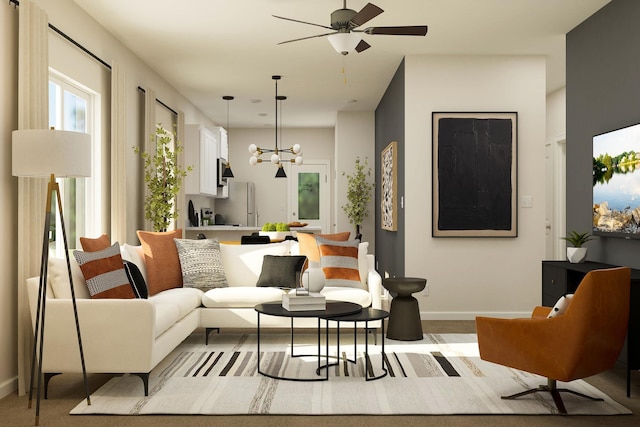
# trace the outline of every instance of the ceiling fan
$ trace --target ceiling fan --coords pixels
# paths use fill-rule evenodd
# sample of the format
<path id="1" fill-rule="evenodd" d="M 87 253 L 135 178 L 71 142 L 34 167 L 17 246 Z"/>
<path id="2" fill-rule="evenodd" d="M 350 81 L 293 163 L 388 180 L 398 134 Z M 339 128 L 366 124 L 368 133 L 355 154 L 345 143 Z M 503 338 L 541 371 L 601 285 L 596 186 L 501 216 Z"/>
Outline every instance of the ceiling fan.
<path id="1" fill-rule="evenodd" d="M 359 53 L 367 49 L 371 46 L 356 33 L 363 33 L 373 35 L 394 35 L 425 36 L 428 28 L 426 25 L 420 26 L 406 26 L 368 27 L 364 29 L 357 29 L 362 25 L 382 13 L 383 9 L 371 3 L 367 3 L 359 12 L 347 8 L 346 4 L 346 0 L 343 0 L 343 9 L 337 9 L 331 13 L 331 25 L 329 26 L 273 15 L 276 18 L 315 26 L 328 29 L 334 31 L 327 33 L 321 34 L 285 41 L 277 44 L 282 44 L 314 38 L 327 36 L 334 49 L 343 55 L 347 55 L 349 51 L 354 50 Z"/>

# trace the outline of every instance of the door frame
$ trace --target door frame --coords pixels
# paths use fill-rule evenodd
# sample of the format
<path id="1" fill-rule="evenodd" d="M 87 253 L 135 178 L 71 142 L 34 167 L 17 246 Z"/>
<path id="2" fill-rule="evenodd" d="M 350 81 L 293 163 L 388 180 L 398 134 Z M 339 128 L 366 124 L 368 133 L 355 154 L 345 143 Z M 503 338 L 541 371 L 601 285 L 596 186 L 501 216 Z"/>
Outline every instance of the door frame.
<path id="1" fill-rule="evenodd" d="M 546 203 L 552 208 L 547 210 L 551 217 L 546 219 L 548 221 L 546 236 L 547 241 L 545 246 L 550 249 L 545 250 L 545 259 L 565 260 L 566 256 L 566 243 L 562 238 L 566 233 L 566 134 L 560 134 L 547 140 L 547 155 L 546 153 L 547 170 L 551 175 L 547 182 L 546 195 Z"/>
<path id="2" fill-rule="evenodd" d="M 324 182 L 320 179 L 320 190 L 325 194 L 321 194 L 320 213 L 321 218 L 320 221 L 321 233 L 330 233 L 331 215 L 331 199 L 332 193 L 329 179 L 330 163 L 328 160 L 306 160 L 301 166 L 292 164 L 289 170 L 289 174 L 287 196 L 287 217 L 289 222 L 298 221 L 297 212 L 294 216 L 294 208 L 296 204 L 294 197 L 297 199 L 297 174 L 304 171 L 306 167 L 316 166 L 324 167 L 324 173 L 325 177 Z"/>

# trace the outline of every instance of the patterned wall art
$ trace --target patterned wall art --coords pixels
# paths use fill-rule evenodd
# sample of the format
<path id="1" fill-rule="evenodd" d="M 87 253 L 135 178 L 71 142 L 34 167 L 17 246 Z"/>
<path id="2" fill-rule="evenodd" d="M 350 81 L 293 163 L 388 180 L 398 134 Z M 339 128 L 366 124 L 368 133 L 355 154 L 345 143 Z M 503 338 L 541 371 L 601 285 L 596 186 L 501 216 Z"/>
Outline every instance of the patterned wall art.
<path id="1" fill-rule="evenodd" d="M 432 185 L 432 237 L 517 237 L 517 112 L 433 112 L 432 117 L 432 146 L 433 150 Z"/>
<path id="2" fill-rule="evenodd" d="M 397 231 L 397 142 L 393 140 L 381 153 L 381 216 L 381 228 L 390 231 Z"/>

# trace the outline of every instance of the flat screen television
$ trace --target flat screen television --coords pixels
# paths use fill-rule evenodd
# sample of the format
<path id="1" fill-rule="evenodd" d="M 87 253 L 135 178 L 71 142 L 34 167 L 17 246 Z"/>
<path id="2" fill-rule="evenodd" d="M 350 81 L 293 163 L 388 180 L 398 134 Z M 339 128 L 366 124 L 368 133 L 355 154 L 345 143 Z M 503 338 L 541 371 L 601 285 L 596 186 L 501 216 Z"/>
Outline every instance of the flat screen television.
<path id="1" fill-rule="evenodd" d="M 640 239 L 640 123 L 594 136 L 593 143 L 593 235 Z"/>

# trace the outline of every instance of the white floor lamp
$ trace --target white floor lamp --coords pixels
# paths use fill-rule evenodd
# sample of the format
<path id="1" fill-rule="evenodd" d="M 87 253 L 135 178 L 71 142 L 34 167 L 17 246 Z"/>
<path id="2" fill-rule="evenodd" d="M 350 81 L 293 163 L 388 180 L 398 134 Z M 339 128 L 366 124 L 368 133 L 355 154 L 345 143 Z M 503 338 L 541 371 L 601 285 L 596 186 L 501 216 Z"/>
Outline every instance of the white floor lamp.
<path id="1" fill-rule="evenodd" d="M 49 249 L 49 234 L 51 222 L 53 192 L 56 193 L 65 251 L 74 313 L 87 402 L 90 406 L 90 400 L 74 287 L 72 278 L 68 244 L 64 222 L 59 185 L 55 180 L 56 176 L 63 177 L 87 177 L 91 175 L 91 136 L 84 133 L 56 130 L 31 129 L 12 131 L 12 175 L 20 177 L 49 177 L 42 248 L 39 289 L 31 366 L 31 373 L 29 397 L 29 409 L 32 403 L 35 365 L 38 364 L 37 375 L 38 381 L 35 426 L 39 425 L 45 321 L 47 280 Z"/>

